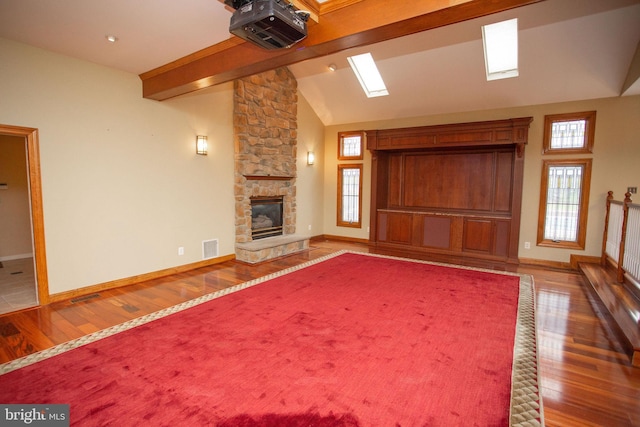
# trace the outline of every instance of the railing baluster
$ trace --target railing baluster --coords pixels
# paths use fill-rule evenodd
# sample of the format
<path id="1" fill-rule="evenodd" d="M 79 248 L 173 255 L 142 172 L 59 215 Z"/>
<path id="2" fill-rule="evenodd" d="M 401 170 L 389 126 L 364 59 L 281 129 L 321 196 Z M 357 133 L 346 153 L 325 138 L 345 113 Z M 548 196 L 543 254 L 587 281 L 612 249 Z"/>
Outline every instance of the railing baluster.
<path id="1" fill-rule="evenodd" d="M 601 260 L 601 264 L 604 268 L 606 266 L 607 258 L 607 247 L 609 235 L 609 224 L 610 218 L 611 202 L 613 199 L 613 191 L 608 191 L 608 194 L 606 200 L 605 220 L 603 238 L 602 245 Z"/>
<path id="2" fill-rule="evenodd" d="M 627 273 L 636 281 L 640 281 L 640 206 L 636 205 L 627 204 L 627 229 L 624 259 L 624 267 Z"/>
<path id="3" fill-rule="evenodd" d="M 622 202 L 612 200 L 608 201 L 609 207 L 609 214 L 607 230 L 607 236 L 605 244 L 605 254 L 604 259 L 606 264 L 607 257 L 611 258 L 617 265 L 619 256 L 620 243 L 622 230 L 623 207 Z"/>
<path id="4" fill-rule="evenodd" d="M 623 266 L 624 262 L 624 256 L 626 240 L 627 229 L 628 215 L 628 205 L 632 202 L 630 197 L 631 193 L 625 193 L 625 197 L 623 205 L 623 211 L 622 230 L 621 234 L 620 247 L 618 257 L 618 263 L 617 280 L 620 284 L 624 282 L 624 270 Z"/>

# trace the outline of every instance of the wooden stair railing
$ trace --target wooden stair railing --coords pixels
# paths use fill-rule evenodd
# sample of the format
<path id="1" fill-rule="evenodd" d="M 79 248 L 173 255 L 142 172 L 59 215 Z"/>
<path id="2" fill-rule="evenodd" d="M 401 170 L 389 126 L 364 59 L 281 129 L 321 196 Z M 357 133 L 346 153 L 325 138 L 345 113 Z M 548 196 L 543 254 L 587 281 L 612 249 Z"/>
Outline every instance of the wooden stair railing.
<path id="1" fill-rule="evenodd" d="M 580 269 L 602 303 L 606 308 L 624 337 L 624 345 L 630 348 L 631 364 L 636 367 L 640 367 L 640 290 L 638 286 L 640 266 L 640 205 L 633 205 L 630 192 L 625 194 L 625 198 L 622 202 L 614 200 L 612 191 L 609 191 L 606 201 L 606 208 L 604 230 L 600 264 L 579 263 Z M 631 264 L 631 268 L 625 270 L 625 262 Z M 628 220 L 633 209 L 632 221 Z"/>
<path id="2" fill-rule="evenodd" d="M 616 269 L 616 276 L 618 283 L 625 283 L 625 277 L 636 283 L 640 281 L 640 275 L 638 266 L 640 262 L 640 223 L 636 221 L 630 222 L 630 212 L 640 213 L 640 205 L 632 204 L 631 193 L 627 192 L 624 200 L 620 202 L 613 199 L 613 192 L 609 190 L 606 202 L 606 210 L 601 259 L 601 264 L 605 267 L 609 261 Z M 629 241 L 631 248 L 626 248 Z M 629 268 L 625 268 L 625 264 L 629 264 Z M 612 226 L 618 227 L 612 231 Z M 612 206 L 614 208 L 612 216 Z"/>

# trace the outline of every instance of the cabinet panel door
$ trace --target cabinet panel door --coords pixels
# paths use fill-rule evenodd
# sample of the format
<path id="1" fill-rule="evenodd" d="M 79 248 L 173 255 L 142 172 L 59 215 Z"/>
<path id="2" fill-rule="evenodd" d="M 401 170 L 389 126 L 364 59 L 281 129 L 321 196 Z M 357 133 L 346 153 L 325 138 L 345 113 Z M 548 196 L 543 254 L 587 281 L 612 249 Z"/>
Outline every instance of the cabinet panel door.
<path id="1" fill-rule="evenodd" d="M 389 158 L 389 171 L 388 194 L 388 203 L 389 207 L 401 207 L 403 203 L 402 194 L 402 187 L 403 183 L 402 176 L 402 155 L 391 155 Z"/>
<path id="2" fill-rule="evenodd" d="M 492 237 L 493 233 L 493 220 L 475 219 L 465 219 L 463 237 L 463 251 L 476 251 L 488 253 L 492 253 L 493 241 Z"/>
<path id="3" fill-rule="evenodd" d="M 493 195 L 494 155 L 491 151 L 477 153 L 418 153 L 405 156 L 404 167 L 402 172 L 403 186 L 404 206 L 408 208 L 435 209 L 450 211 L 461 210 L 491 211 Z"/>
<path id="4" fill-rule="evenodd" d="M 413 215 L 409 213 L 387 212 L 387 219 L 386 229 L 387 233 L 387 242 L 394 243 L 411 244 L 412 238 L 412 219 Z"/>
<path id="5" fill-rule="evenodd" d="M 378 212 L 377 223 L 377 241 L 382 242 L 387 242 L 387 234 L 388 214 L 385 212 Z"/>
<path id="6" fill-rule="evenodd" d="M 504 152 L 496 154 L 495 187 L 495 193 L 494 210 L 498 212 L 511 212 L 512 184 L 512 180 L 514 156 L 514 152 Z"/>
<path id="7" fill-rule="evenodd" d="M 437 248 L 449 249 L 451 245 L 450 243 L 451 237 L 451 217 L 445 216 L 440 216 L 420 215 L 422 226 L 422 233 L 421 246 Z"/>
<path id="8" fill-rule="evenodd" d="M 510 237 L 511 221 L 503 220 L 496 220 L 495 223 L 495 246 L 494 253 L 495 255 L 507 257 L 508 256 Z"/>

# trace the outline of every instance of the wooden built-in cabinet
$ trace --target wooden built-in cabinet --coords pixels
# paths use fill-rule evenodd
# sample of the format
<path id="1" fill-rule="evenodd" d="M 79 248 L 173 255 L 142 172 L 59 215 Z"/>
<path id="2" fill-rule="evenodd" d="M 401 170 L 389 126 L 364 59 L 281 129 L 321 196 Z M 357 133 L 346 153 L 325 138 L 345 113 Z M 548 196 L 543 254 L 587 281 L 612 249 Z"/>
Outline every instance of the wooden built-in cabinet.
<path id="1" fill-rule="evenodd" d="M 370 243 L 381 248 L 470 256 L 517 263 L 524 156 L 524 146 L 527 142 L 528 130 L 532 117 L 506 120 L 412 128 L 366 131 L 367 148 L 372 152 L 372 181 Z"/>

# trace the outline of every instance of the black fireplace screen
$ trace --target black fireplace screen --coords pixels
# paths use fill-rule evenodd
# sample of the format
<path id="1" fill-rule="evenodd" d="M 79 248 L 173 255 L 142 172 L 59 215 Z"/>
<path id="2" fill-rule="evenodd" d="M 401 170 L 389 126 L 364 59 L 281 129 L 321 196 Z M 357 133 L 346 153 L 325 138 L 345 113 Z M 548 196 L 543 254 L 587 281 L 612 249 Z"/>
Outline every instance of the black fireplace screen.
<path id="1" fill-rule="evenodd" d="M 252 239 L 254 240 L 283 234 L 283 197 L 255 197 L 251 199 L 252 227 Z"/>

